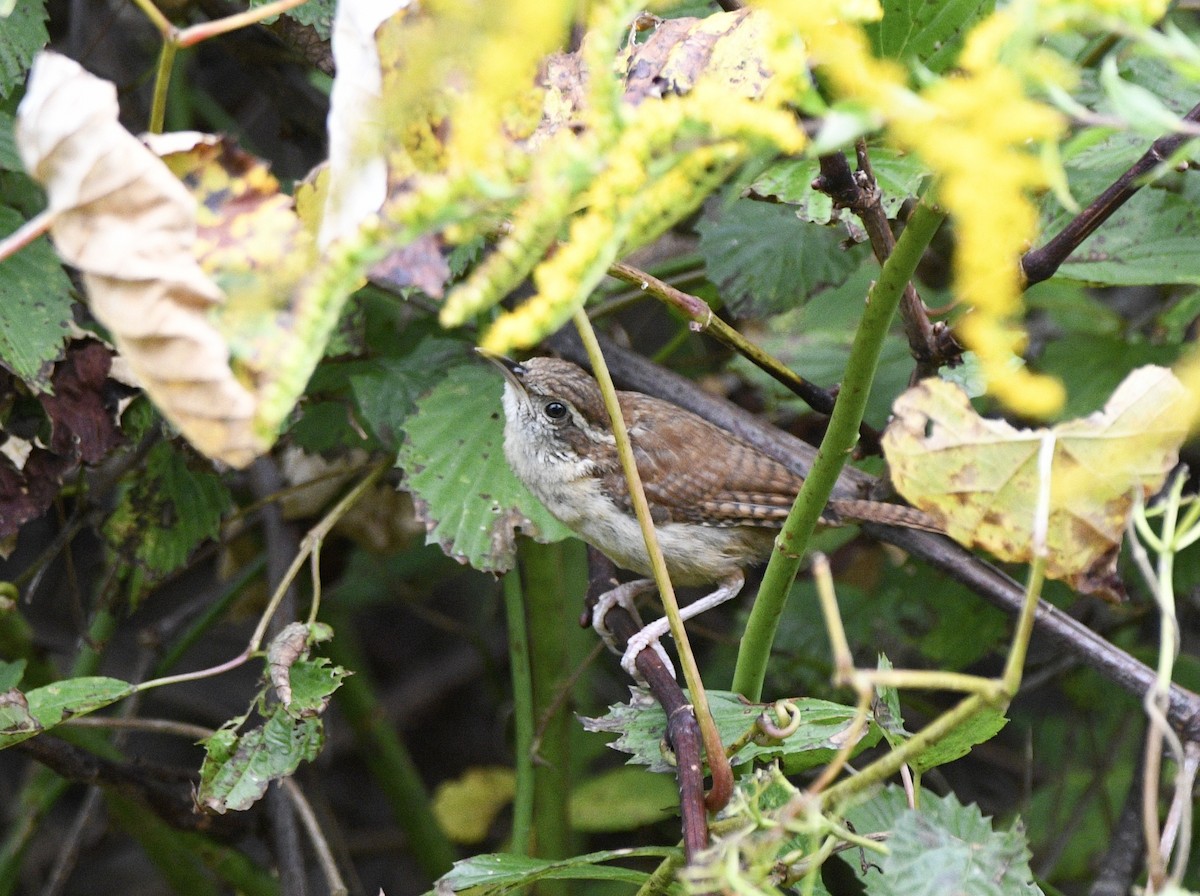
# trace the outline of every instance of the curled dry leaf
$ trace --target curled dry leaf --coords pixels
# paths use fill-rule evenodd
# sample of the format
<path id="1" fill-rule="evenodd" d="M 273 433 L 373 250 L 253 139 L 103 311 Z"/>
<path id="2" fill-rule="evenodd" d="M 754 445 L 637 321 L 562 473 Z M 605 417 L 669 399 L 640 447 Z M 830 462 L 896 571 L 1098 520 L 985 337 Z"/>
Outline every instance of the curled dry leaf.
<path id="1" fill-rule="evenodd" d="M 264 448 L 249 426 L 255 410 L 255 397 L 230 369 L 227 345 L 207 315 L 223 298 L 221 291 L 203 271 L 191 250 L 196 234 L 195 201 L 161 161 L 119 124 L 115 89 L 63 56 L 46 52 L 36 59 L 16 123 L 17 145 L 26 168 L 46 190 L 55 219 L 50 234 L 61 256 L 82 272 L 94 314 L 106 326 L 140 382 L 168 418 L 204 453 L 241 466 Z"/>
<path id="2" fill-rule="evenodd" d="M 626 49 L 625 72 L 626 76 L 625 101 L 635 106 L 647 98 L 657 99 L 672 93 L 686 93 L 702 78 L 718 78 L 737 93 L 752 97 L 760 96 L 770 76 L 762 63 L 763 17 L 747 8 L 731 12 L 716 13 L 703 17 L 684 17 L 657 21 L 652 34 L 639 46 L 630 42 Z"/>
<path id="3" fill-rule="evenodd" d="M 1196 400 L 1169 370 L 1150 366 L 1133 371 L 1117 389 L 1101 412 L 1054 426 L 1055 446 L 1051 470 L 1051 495 L 1047 537 L 1047 576 L 1065 581 L 1081 592 L 1116 598 L 1123 593 L 1114 567 L 1136 488 L 1146 498 L 1159 490 L 1175 464 Z M 983 548 L 1004 561 L 1027 562 L 1033 557 L 1032 531 L 1039 487 L 1038 454 L 1045 430 L 1020 430 L 1003 421 L 979 417 L 957 385 L 929 378 L 903 394 L 894 405 L 895 418 L 884 435 L 883 445 L 895 486 L 908 501 L 938 519 L 951 537 L 965 545 Z"/>
<path id="4" fill-rule="evenodd" d="M 291 705 L 293 694 L 291 680 L 291 668 L 300 660 L 306 658 L 313 643 L 328 640 L 332 635 L 332 630 L 324 623 L 307 624 L 300 622 L 292 622 L 283 628 L 271 641 L 267 653 L 267 664 L 269 676 L 279 701 L 285 708 Z"/>
<path id="5" fill-rule="evenodd" d="M 270 679 L 280 702 L 286 707 L 291 704 L 292 694 L 290 679 L 290 667 L 307 652 L 309 631 L 308 626 L 300 622 L 292 622 L 273 638 L 268 649 L 267 662 Z"/>
<path id="6" fill-rule="evenodd" d="M 48 52 L 37 59 L 17 120 L 17 143 L 28 170 L 46 188 L 54 218 L 51 235 L 61 255 L 83 273 L 93 313 L 107 327 L 140 383 L 164 414 L 204 455 L 241 467 L 269 448 L 319 359 L 346 297 L 359 284 L 359 272 L 343 260 L 317 254 L 315 225 L 280 188 L 263 163 L 216 138 L 195 134 L 175 134 L 139 141 L 119 125 L 115 89 L 65 58 Z M 306 208 L 315 216 L 315 201 Z"/>

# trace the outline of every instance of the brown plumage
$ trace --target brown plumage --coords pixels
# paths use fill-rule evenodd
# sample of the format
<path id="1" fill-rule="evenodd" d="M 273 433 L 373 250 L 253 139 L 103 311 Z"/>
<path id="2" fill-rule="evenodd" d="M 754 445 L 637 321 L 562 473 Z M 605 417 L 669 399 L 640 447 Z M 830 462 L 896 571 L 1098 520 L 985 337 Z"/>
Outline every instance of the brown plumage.
<path id="1" fill-rule="evenodd" d="M 802 478 L 744 441 L 681 407 L 640 393 L 617 392 L 670 580 L 678 585 L 718 585 L 712 593 L 682 609 L 683 619 L 733 598 L 744 585 L 744 567 L 764 562 L 803 482 Z M 648 577 L 652 567 L 636 520 L 598 383 L 578 366 L 558 359 L 536 358 L 521 364 L 492 356 L 505 375 L 505 456 L 516 475 L 558 520 L 621 566 Z M 835 525 L 839 517 L 935 529 L 928 517 L 911 508 L 866 501 L 831 500 L 823 521 Z M 592 622 L 604 636 L 603 617 L 611 603 L 631 603 L 633 596 L 654 586 L 651 579 L 642 579 L 619 586 L 600 600 Z M 630 640 L 621 663 L 633 675 L 635 655 L 668 630 L 661 618 Z"/>
<path id="2" fill-rule="evenodd" d="M 749 526 L 781 528 L 803 483 L 803 478 L 745 441 L 689 411 L 664 400 L 636 392 L 617 392 L 654 522 L 680 522 L 722 527 Z M 527 371 L 521 380 L 540 395 L 567 400 L 595 431 L 609 431 L 609 420 L 597 382 L 574 363 L 552 358 L 536 358 L 520 366 Z M 823 520 L 832 526 L 845 519 L 942 531 L 929 516 L 911 507 L 867 500 L 832 499 Z M 588 450 L 595 461 L 604 491 L 626 512 L 634 512 L 614 445 L 599 451 L 588 443 L 587 430 L 577 429 L 568 437 L 577 451 Z"/>

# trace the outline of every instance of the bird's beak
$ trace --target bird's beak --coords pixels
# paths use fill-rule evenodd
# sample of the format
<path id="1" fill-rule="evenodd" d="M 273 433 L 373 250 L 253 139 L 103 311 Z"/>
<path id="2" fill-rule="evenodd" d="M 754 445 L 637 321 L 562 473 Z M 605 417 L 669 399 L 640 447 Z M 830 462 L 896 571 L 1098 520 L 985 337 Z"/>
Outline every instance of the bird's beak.
<path id="1" fill-rule="evenodd" d="M 497 366 L 505 376 L 506 380 L 512 384 L 519 392 L 523 393 L 525 388 L 521 378 L 526 372 L 526 368 L 519 363 L 505 356 L 493 353 L 477 347 L 475 351 L 484 358 Z"/>

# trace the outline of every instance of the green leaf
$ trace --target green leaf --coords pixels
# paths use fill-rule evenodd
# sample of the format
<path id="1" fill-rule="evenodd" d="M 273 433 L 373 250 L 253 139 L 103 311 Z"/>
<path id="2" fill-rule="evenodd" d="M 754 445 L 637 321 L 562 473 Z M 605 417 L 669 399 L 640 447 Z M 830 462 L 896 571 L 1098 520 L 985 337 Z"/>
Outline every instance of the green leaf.
<path id="1" fill-rule="evenodd" d="M 503 414 L 500 401 L 502 387 L 499 376 L 477 362 L 453 368 L 441 383 L 417 402 L 416 412 L 407 420 L 407 437 L 399 452 L 398 463 L 405 471 L 405 481 L 428 528 L 427 542 L 440 544 L 447 555 L 465 561 L 481 571 L 499 572 L 512 568 L 517 530 L 546 544 L 570 536 L 570 532 L 549 514 L 511 472 L 503 455 Z"/>
<path id="2" fill-rule="evenodd" d="M 791 699 L 799 711 L 801 722 L 796 731 L 782 741 L 748 742 L 732 759 L 736 765 L 773 759 L 782 760 L 788 772 L 792 773 L 827 762 L 843 746 L 854 719 L 856 709 L 814 698 Z M 610 706 L 608 714 L 599 718 L 582 719 L 585 730 L 621 734 L 609 747 L 632 755 L 628 763 L 646 765 L 653 772 L 667 772 L 672 770 L 662 751 L 661 742 L 666 730 L 666 718 L 658 703 L 635 701 Z M 771 710 L 771 705 L 748 704 L 738 695 L 730 692 L 708 691 L 710 706 L 723 743 L 730 744 L 746 733 L 764 711 Z M 855 748 L 855 753 L 874 744 L 880 739 L 879 727 L 871 721 Z"/>
<path id="3" fill-rule="evenodd" d="M 831 197 L 812 188 L 812 182 L 819 174 L 818 159 L 805 157 L 778 161 L 769 166 L 752 184 L 751 190 L 756 195 L 772 198 L 782 203 L 795 206 L 797 214 L 802 220 L 822 224 L 830 222 L 834 216 Z M 881 203 L 889 218 L 894 218 L 903 203 L 918 192 L 928 172 L 918 158 L 890 147 L 872 146 L 870 150 L 871 167 L 881 191 Z"/>
<path id="4" fill-rule="evenodd" d="M 451 366 L 476 362 L 466 339 L 446 334 L 431 318 L 406 319 L 410 317 L 396 300 L 368 287 L 357 294 L 349 315 L 355 320 L 352 333 L 340 333 L 340 339 L 355 356 L 349 360 L 328 359 L 318 367 L 308 385 L 304 412 L 290 431 L 292 439 L 305 450 L 317 453 L 340 447 L 370 447 L 373 440 L 385 451 L 396 451 L 403 440 L 406 419 L 415 410 L 417 398 L 441 381 Z"/>
<path id="5" fill-rule="evenodd" d="M 1033 896 L 1040 893 L 1029 867 L 1029 851 L 1019 822 L 1009 831 L 996 831 L 975 805 L 963 807 L 952 794 L 943 798 L 924 790 L 920 796 L 920 809 L 903 811 L 895 820 L 888 843 L 889 854 L 880 860 L 881 873 L 871 869 L 865 876 L 869 892 L 874 896 L 942 896 L 948 892 L 965 896 Z"/>
<path id="6" fill-rule="evenodd" d="M 654 774 L 643 768 L 625 766 L 609 770 L 586 779 L 573 789 L 570 799 L 570 816 L 573 829 L 589 833 L 628 831 L 676 816 L 678 812 L 678 791 L 674 780 L 668 776 Z"/>
<path id="7" fill-rule="evenodd" d="M 904 728 L 904 721 L 899 700 L 899 691 L 893 686 L 875 686 L 876 697 L 874 703 L 874 717 L 889 745 L 897 747 L 910 738 L 912 734 Z M 880 672 L 893 670 L 893 665 L 885 654 L 879 653 L 877 668 Z"/>
<path id="8" fill-rule="evenodd" d="M 510 854 L 479 855 L 455 864 L 453 869 L 439 880 L 437 889 L 429 891 L 425 896 L 434 896 L 446 891 L 459 892 L 479 887 L 473 891 L 474 896 L 515 892 L 519 888 L 542 879 L 563 879 L 613 881 L 640 886 L 648 877 L 647 873 L 619 867 L 607 867 L 598 863 L 641 857 L 660 859 L 676 854 L 677 850 L 658 847 L 645 847 L 602 851 L 557 861 Z"/>
<path id="9" fill-rule="evenodd" d="M 1005 726 L 1008 720 L 1002 711 L 994 708 L 986 708 L 965 721 L 944 737 L 914 757 L 909 764 L 915 772 L 922 773 L 931 768 L 954 761 L 968 754 L 973 746 L 990 740 Z"/>
<path id="10" fill-rule="evenodd" d="M 0 18 L 0 98 L 7 97 L 16 87 L 24 82 L 25 75 L 36 53 L 46 45 L 49 39 L 46 27 L 47 14 L 44 0 L 19 0 L 10 15 Z"/>
<path id="11" fill-rule="evenodd" d="M 218 535 L 222 516 L 231 503 L 231 496 L 219 476 L 206 464 L 202 465 L 169 442 L 160 442 L 151 449 L 143 466 L 137 470 L 122 492 L 118 505 L 105 523 L 104 532 L 109 545 L 123 561 L 123 575 L 133 581 L 133 600 L 137 600 L 142 589 L 184 565 L 199 544 Z"/>
<path id="12" fill-rule="evenodd" d="M 24 674 L 27 663 L 26 659 L 21 658 L 13 661 L 0 660 L 0 691 L 5 691 L 18 686 Z"/>
<path id="13" fill-rule="evenodd" d="M 1101 65 L 1099 80 L 1113 109 L 1131 128 L 1154 140 L 1163 133 L 1177 130 L 1182 123 L 1180 117 L 1169 109 L 1159 95 L 1136 83 L 1123 79 L 1119 73 L 1115 56 L 1110 54 L 1105 57 Z"/>
<path id="14" fill-rule="evenodd" d="M 720 286 L 726 303 L 739 315 L 767 315 L 794 308 L 822 289 L 840 284 L 859 266 L 866 249 L 860 246 L 845 251 L 841 246 L 846 234 L 841 228 L 821 226 L 800 220 L 790 207 L 741 199 L 726 207 L 716 221 L 708 217 L 697 226 L 701 236 L 699 249 L 706 262 L 709 279 Z"/>
<path id="15" fill-rule="evenodd" d="M 282 706 L 277 706 L 263 725 L 240 736 L 228 731 L 219 732 L 206 741 L 206 757 L 201 769 L 201 781 L 196 796 L 197 803 L 204 808 L 219 814 L 247 809 L 264 794 L 269 782 L 292 774 L 302 761 L 310 761 L 316 757 L 323 742 L 323 726 L 320 718 L 293 719 Z"/>
<path id="16" fill-rule="evenodd" d="M 0 362 L 33 388 L 42 391 L 50 391 L 49 377 L 54 362 L 62 357 L 68 322 L 72 319 L 71 284 L 48 240 L 43 237 L 14 255 L 0 262 Z M 25 223 L 23 217 L 13 209 L 0 206 L 0 233 L 9 234 Z"/>
<path id="17" fill-rule="evenodd" d="M 24 176 L 24 167 L 17 150 L 15 142 L 15 115 L 5 110 L 0 110 L 0 170 L 11 172 L 19 172 Z"/>
<path id="18" fill-rule="evenodd" d="M 1200 185 L 1188 177 L 1178 184 L 1159 181 L 1138 191 L 1093 235 L 1076 250 L 1059 269 L 1057 276 L 1103 285 L 1200 284 L 1200 253 L 1195 252 L 1196 235 L 1200 230 Z M 1047 234 L 1057 233 L 1069 218 L 1064 214 L 1047 226 Z"/>
<path id="19" fill-rule="evenodd" d="M 295 661 L 289 669 L 289 679 L 292 690 L 292 699 L 286 710 L 295 718 L 304 718 L 322 713 L 327 705 L 330 697 L 341 685 L 344 679 L 352 673 L 340 666 L 332 665 L 328 658 L 320 657 L 312 659 Z"/>
<path id="20" fill-rule="evenodd" d="M 322 40 L 328 41 L 331 36 L 332 25 L 335 8 L 335 0 L 308 0 L 299 6 L 288 11 L 283 14 L 300 24 L 311 26 Z M 274 0 L 251 0 L 249 5 L 251 9 L 268 4 Z M 274 16 L 263 20 L 268 23 L 275 21 L 279 16 Z"/>
<path id="21" fill-rule="evenodd" d="M 59 725 L 65 718 L 83 715 L 113 703 L 133 693 L 135 688 L 127 682 L 105 677 L 81 677 L 61 681 L 32 690 L 23 695 L 13 688 L 0 702 L 0 750 Z"/>
<path id="22" fill-rule="evenodd" d="M 1200 283 L 1200 260 L 1192 250 L 1197 219 L 1193 213 L 1200 191 L 1193 179 L 1168 166 L 1160 166 L 1144 179 L 1140 190 L 1071 255 L 1056 276 L 1109 285 L 1153 285 L 1165 283 Z M 1115 132 L 1102 128 L 1088 128 L 1067 143 L 1062 152 L 1071 194 L 1080 205 L 1092 201 L 1150 147 L 1150 137 L 1126 129 Z M 1168 114 L 1181 115 L 1194 105 L 1194 81 L 1161 60 L 1133 56 L 1122 64 L 1123 87 L 1150 87 Z M 1043 214 L 1041 243 L 1059 232 L 1077 213 L 1048 200 Z M 1098 115 L 1121 116 L 1098 82 L 1085 83 L 1078 94 L 1082 102 L 1093 105 Z M 1200 155 L 1200 148 L 1194 140 L 1181 148 L 1182 158 L 1195 161 Z M 1094 72 L 1085 72 L 1085 77 L 1097 78 Z"/>
<path id="23" fill-rule="evenodd" d="M 416 408 L 417 399 L 446 377 L 447 370 L 456 365 L 477 365 L 475 358 L 470 355 L 468 345 L 462 340 L 431 332 L 416 341 L 406 340 L 389 353 L 361 364 L 349 377 L 350 390 L 360 412 L 360 418 L 382 444 L 394 449 L 400 445 L 408 418 Z M 417 332 L 423 328 L 410 328 Z"/>
<path id="24" fill-rule="evenodd" d="M 823 292 L 798 309 L 769 319 L 755 341 L 762 348 L 811 382 L 828 389 L 842 380 L 864 300 L 873 278 L 878 276 L 878 267 L 873 258 L 866 258 L 841 286 Z M 888 419 L 895 397 L 907 387 L 913 364 L 906 340 L 900 332 L 894 331 L 885 338 L 864 416 L 868 423 L 880 426 Z M 740 356 L 731 364 L 739 374 L 762 390 L 775 401 L 792 404 L 799 401 L 792 393 L 768 375 Z"/>
<path id="25" fill-rule="evenodd" d="M 991 12 L 995 3 L 970 0 L 948 0 L 932 3 L 927 0 L 882 0 L 883 16 L 879 22 L 867 24 L 866 29 L 877 54 L 909 63 L 916 63 L 936 73 L 943 72 L 956 61 L 966 32 Z"/>

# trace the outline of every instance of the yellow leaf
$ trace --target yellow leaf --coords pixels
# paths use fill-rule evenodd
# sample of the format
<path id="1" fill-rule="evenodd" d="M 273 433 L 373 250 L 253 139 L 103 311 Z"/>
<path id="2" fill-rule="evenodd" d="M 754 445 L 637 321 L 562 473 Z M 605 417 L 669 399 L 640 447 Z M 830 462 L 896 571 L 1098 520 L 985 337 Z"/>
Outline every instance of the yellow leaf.
<path id="1" fill-rule="evenodd" d="M 1167 368 L 1145 366 L 1129 374 L 1101 412 L 1048 429 L 1018 429 L 1003 421 L 979 417 L 960 388 L 941 380 L 927 379 L 898 398 L 883 444 L 895 486 L 908 501 L 937 519 L 954 539 L 967 546 L 981 547 L 1005 562 L 1028 562 L 1033 556 L 1032 534 L 1039 486 L 1038 455 L 1045 434 L 1054 435 L 1047 545 L 1047 575 L 1067 582 L 1079 591 L 1113 597 L 1122 594 L 1114 566 L 1136 488 L 1146 497 L 1158 491 L 1175 463 L 1195 405 L 1195 398 Z"/>
<path id="2" fill-rule="evenodd" d="M 479 843 L 485 839 L 496 815 L 511 801 L 515 791 L 515 774 L 511 769 L 504 767 L 478 767 L 469 769 L 459 778 L 439 785 L 433 799 L 433 810 L 440 826 L 450 839 L 463 844 Z"/>

